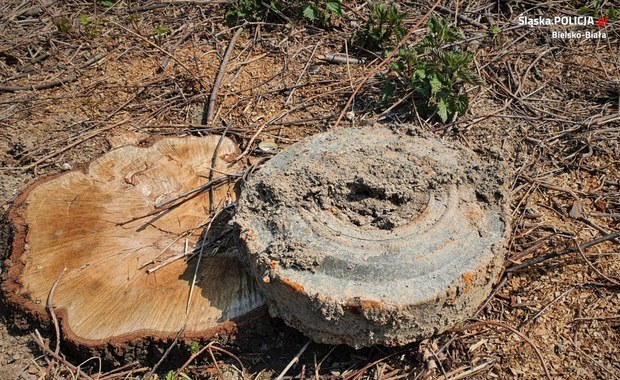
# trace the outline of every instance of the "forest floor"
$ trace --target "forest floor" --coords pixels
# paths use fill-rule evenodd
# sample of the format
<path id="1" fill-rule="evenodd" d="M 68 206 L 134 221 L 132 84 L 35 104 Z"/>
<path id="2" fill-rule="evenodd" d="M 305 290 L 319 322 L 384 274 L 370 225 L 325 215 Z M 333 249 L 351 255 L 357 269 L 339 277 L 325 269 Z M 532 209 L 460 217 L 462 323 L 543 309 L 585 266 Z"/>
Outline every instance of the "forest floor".
<path id="1" fill-rule="evenodd" d="M 519 15 L 535 17 L 575 16 L 585 12 L 615 15 L 618 3 L 605 1 L 573 6 L 560 1 L 488 2 L 395 2 L 404 13 L 411 44 L 425 35 L 427 13 L 445 17 L 466 37 L 457 46 L 474 54 L 473 67 L 484 84 L 465 86 L 471 100 L 468 113 L 444 124 L 418 116 L 405 93 L 385 104 L 381 86 L 396 79 L 383 57 L 365 55 L 365 63 L 331 63 L 321 59 L 330 54 L 351 54 L 350 37 L 368 20 L 368 7 L 362 2 L 345 2 L 342 17 L 321 28 L 302 18 L 273 17 L 267 22 L 245 23 L 225 70 L 212 120 L 202 126 L 203 113 L 226 50 L 238 29 L 223 22 L 227 5 L 216 1 L 124 1 L 107 8 L 98 1 L 6 0 L 0 6 L 0 214 L 6 213 L 15 197 L 37 178 L 70 170 L 118 146 L 156 136 L 182 136 L 199 132 L 219 134 L 224 130 L 244 149 L 260 155 L 256 143 L 273 140 L 281 150 L 305 137 L 338 126 L 353 126 L 371 122 L 414 123 L 444 139 L 458 141 L 475 150 L 490 150 L 510 164 L 512 234 L 503 275 L 496 289 L 475 317 L 444 334 L 400 348 L 371 347 L 362 350 L 311 343 L 284 378 L 453 379 L 478 378 L 620 379 L 620 240 L 611 238 L 620 228 L 620 23 L 610 16 L 606 25 L 569 25 L 535 26 L 519 25 Z M 225 345 L 227 351 L 198 357 L 183 372 L 191 378 L 266 378 L 278 376 L 308 339 L 276 320 L 269 320 L 259 343 Z M 7 310 L 0 310 L 0 379 L 81 378 L 66 363 L 79 365 L 69 354 L 60 362 L 51 360 L 34 343 L 29 332 L 13 329 Z M 604 38 L 553 38 L 553 32 L 604 31 Z M 86 365 L 90 378 L 129 378 L 131 373 L 104 373 Z M 158 377 L 168 379 L 182 363 L 163 363 Z"/>

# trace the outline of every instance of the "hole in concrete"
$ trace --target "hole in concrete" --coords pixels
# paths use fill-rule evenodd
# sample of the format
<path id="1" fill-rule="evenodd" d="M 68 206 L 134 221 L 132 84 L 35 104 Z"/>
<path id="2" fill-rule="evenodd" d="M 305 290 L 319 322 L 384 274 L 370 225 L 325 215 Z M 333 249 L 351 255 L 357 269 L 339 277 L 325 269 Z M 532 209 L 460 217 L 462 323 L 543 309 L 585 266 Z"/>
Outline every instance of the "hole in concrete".
<path id="1" fill-rule="evenodd" d="M 499 270 L 508 232 L 502 166 L 496 161 L 484 162 L 470 150 L 428 135 L 407 136 L 380 128 L 341 129 L 315 136 L 280 153 L 250 178 L 240 200 L 235 221 L 252 268 L 269 302 L 271 312 L 319 342 L 338 344 L 343 343 L 357 347 L 378 344 L 396 345 L 431 336 L 468 317 L 488 295 Z"/>

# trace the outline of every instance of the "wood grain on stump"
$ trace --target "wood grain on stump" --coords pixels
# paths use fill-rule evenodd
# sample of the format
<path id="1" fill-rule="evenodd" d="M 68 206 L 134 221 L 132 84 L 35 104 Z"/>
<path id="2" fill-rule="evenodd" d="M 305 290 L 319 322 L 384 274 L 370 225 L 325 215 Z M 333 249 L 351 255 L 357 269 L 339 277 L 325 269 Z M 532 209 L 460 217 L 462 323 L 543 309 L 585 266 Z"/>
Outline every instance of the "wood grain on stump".
<path id="1" fill-rule="evenodd" d="M 60 319 L 64 339 L 78 345 L 89 347 L 125 344 L 143 339 L 160 340 L 173 338 L 185 326 L 185 337 L 206 339 L 234 328 L 233 320 L 241 320 L 264 303 L 263 298 L 238 262 L 234 251 L 229 250 L 212 257 L 203 257 L 190 301 L 189 294 L 197 260 L 178 260 L 150 274 L 146 271 L 167 259 L 183 253 L 187 244 L 189 252 L 198 251 L 204 226 L 210 217 L 210 193 L 206 191 L 164 212 L 159 212 L 155 205 L 208 183 L 215 149 L 220 137 L 210 136 L 203 138 L 174 138 L 161 140 L 148 147 L 123 147 L 109 152 L 83 169 L 38 181 L 18 198 L 8 215 L 13 235 L 10 258 L 4 263 L 8 271 L 2 285 L 5 301 L 11 307 L 42 322 L 48 321 L 46 301 L 54 282 L 64 273 L 53 294 L 53 307 Z M 240 171 L 229 159 L 239 152 L 234 143 L 225 137 L 219 146 L 212 179 Z M 232 184 L 226 184 L 213 191 L 213 205 L 217 208 L 237 198 Z"/>

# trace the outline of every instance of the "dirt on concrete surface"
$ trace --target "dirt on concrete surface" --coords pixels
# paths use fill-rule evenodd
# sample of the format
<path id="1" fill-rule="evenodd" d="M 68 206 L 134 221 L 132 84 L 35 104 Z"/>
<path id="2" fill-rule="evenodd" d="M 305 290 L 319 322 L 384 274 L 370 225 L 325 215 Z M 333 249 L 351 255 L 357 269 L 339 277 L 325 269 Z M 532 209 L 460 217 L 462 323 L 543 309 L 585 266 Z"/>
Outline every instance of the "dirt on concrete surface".
<path id="1" fill-rule="evenodd" d="M 292 146 L 257 170 L 244 186 L 235 219 L 253 272 L 269 301 L 270 312 L 319 342 L 334 344 L 346 343 L 357 348 L 374 344 L 401 345 L 435 335 L 470 317 L 489 294 L 497 278 L 507 246 L 508 216 L 507 169 L 498 159 L 486 160 L 460 144 L 447 142 L 418 130 L 413 137 L 408 134 L 416 129 L 405 126 L 376 125 L 363 128 L 343 128 L 316 135 Z"/>
<path id="2" fill-rule="evenodd" d="M 304 148 L 293 147 L 286 155 L 281 155 L 254 175 L 250 184 L 245 187 L 239 220 L 244 219 L 245 207 L 273 231 L 274 241 L 270 242 L 268 260 L 276 260 L 284 267 L 311 270 L 323 260 L 322 252 L 297 254 L 288 236 L 277 236 L 289 227 L 288 210 L 295 210 L 300 207 L 312 212 L 318 209 L 331 214 L 343 222 L 367 231 L 375 229 L 390 231 L 414 221 L 425 211 L 432 197 L 446 198 L 452 186 L 468 186 L 473 188 L 480 205 L 489 211 L 501 214 L 507 212 L 507 196 L 505 186 L 509 174 L 506 165 L 499 160 L 484 161 L 476 154 L 455 144 L 435 139 L 429 134 L 408 126 L 392 126 L 376 125 L 375 128 L 357 129 L 346 129 L 316 137 L 311 141 L 304 142 Z M 408 137 L 411 132 L 416 137 Z"/>

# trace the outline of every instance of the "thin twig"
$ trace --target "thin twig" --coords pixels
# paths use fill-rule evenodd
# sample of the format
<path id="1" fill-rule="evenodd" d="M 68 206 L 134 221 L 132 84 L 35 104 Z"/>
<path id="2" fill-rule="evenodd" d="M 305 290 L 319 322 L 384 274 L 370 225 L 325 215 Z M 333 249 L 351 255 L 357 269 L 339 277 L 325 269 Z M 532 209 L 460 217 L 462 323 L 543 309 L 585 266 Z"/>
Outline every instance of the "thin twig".
<path id="1" fill-rule="evenodd" d="M 72 74 L 67 77 L 62 79 L 52 81 L 36 85 L 26 86 L 17 86 L 13 87 L 9 86 L 0 86 L 0 92 L 6 92 L 11 93 L 20 91 L 41 90 L 48 89 L 60 86 L 77 81 L 78 77 Z"/>
<path id="2" fill-rule="evenodd" d="M 611 283 L 617 286 L 620 286 L 620 282 L 612 278 L 611 278 L 603 273 L 591 263 L 585 255 L 583 250 L 580 246 L 576 244 L 576 247 L 579 253 L 589 267 L 598 274 L 598 275 L 606 280 Z"/>
<path id="3" fill-rule="evenodd" d="M 614 372 L 598 362 L 593 357 L 589 355 L 581 349 L 577 343 L 572 339 L 567 339 L 565 336 L 565 339 L 569 340 L 576 350 L 593 363 L 607 373 L 612 376 L 613 379 L 619 379 L 619 378 Z"/>
<path id="4" fill-rule="evenodd" d="M 167 1 L 160 1 L 156 3 L 149 4 L 135 7 L 136 8 L 127 8 L 126 13 L 138 13 L 177 5 L 181 6 L 188 5 L 211 5 L 226 4 L 230 4 L 231 0 L 204 0 L 200 1 L 196 0 L 171 0 Z"/>
<path id="5" fill-rule="evenodd" d="M 235 359 L 239 363 L 242 372 L 245 372 L 245 368 L 241 360 L 237 356 L 226 350 L 222 348 L 215 346 L 216 341 L 210 341 L 207 345 L 203 347 L 197 352 L 191 355 L 189 359 L 178 369 L 174 372 L 177 376 L 198 357 L 204 353 L 205 351 L 209 351 L 211 357 L 217 369 L 219 370 L 219 367 L 215 358 L 212 352 L 214 350 L 224 353 Z"/>
<path id="6" fill-rule="evenodd" d="M 196 266 L 190 287 L 190 289 L 186 306 L 186 316 L 189 315 L 189 311 L 194 288 L 198 274 L 203 253 L 204 249 L 206 246 L 206 239 L 214 221 L 225 211 L 236 206 L 234 203 L 222 208 L 213 215 L 207 226 L 203 232 L 203 236 L 200 245 Z M 214 248 L 213 255 L 217 254 L 218 248 Z"/>
<path id="7" fill-rule="evenodd" d="M 547 310 L 554 304 L 559 300 L 561 299 L 571 292 L 577 287 L 573 286 L 563 292 L 548 303 L 537 313 L 531 318 L 527 320 L 519 326 L 519 329 L 522 329 L 529 324 L 538 318 Z"/>
<path id="8" fill-rule="evenodd" d="M 66 360 L 61 356 L 50 349 L 45 343 L 38 330 L 39 329 L 35 329 L 35 332 L 31 334 L 32 337 L 36 344 L 47 354 L 68 368 L 72 371 L 76 372 L 78 376 L 80 376 L 87 380 L 94 380 L 89 376 L 82 372 L 78 371 L 78 368 Z"/>
<path id="9" fill-rule="evenodd" d="M 120 121 L 110 125 L 97 130 L 87 135 L 82 138 L 67 145 L 60 149 L 45 156 L 30 164 L 23 167 L 11 168 L 12 169 L 17 169 L 27 171 L 56 156 L 76 146 L 81 144 L 86 141 L 106 131 L 110 130 L 119 126 L 129 121 L 131 118 L 127 118 Z"/>
<path id="10" fill-rule="evenodd" d="M 548 260 L 562 256 L 566 254 L 576 252 L 579 250 L 584 250 L 588 248 L 616 238 L 620 237 L 620 231 L 614 232 L 578 246 L 576 247 L 570 247 L 559 252 L 550 253 L 545 255 L 533 258 L 525 261 L 521 264 L 512 266 L 506 269 L 507 272 L 515 272 L 523 270 L 530 266 L 541 263 Z"/>
<path id="11" fill-rule="evenodd" d="M 193 29 L 193 25 L 189 25 L 189 31 L 179 38 L 175 44 L 170 48 L 170 53 L 172 54 L 175 50 L 179 48 L 182 43 L 194 33 Z M 166 55 L 163 59 L 163 60 L 159 68 L 160 71 L 163 72 L 169 63 L 170 59 L 170 56 Z"/>
<path id="12" fill-rule="evenodd" d="M 245 372 L 245 368 L 243 365 L 242 361 L 237 356 L 232 353 L 231 352 L 219 347 L 212 345 L 214 346 L 210 346 L 209 350 L 215 350 L 226 354 L 235 359 L 240 366 L 242 372 Z"/>
<path id="13" fill-rule="evenodd" d="M 214 344 L 215 344 L 215 341 L 212 341 L 190 356 L 190 357 L 184 364 L 175 371 L 175 375 L 177 376 L 198 357 L 202 354 Z"/>
<path id="14" fill-rule="evenodd" d="M 455 17 L 460 20 L 482 29 L 487 30 L 488 28 L 487 26 L 482 24 L 477 21 L 470 18 L 460 13 L 458 13 L 448 8 L 439 5 L 435 8 L 440 12 L 448 14 Z"/>
<path id="15" fill-rule="evenodd" d="M 492 320 L 486 320 L 484 321 L 480 321 L 464 326 L 455 329 L 451 329 L 452 332 L 461 331 L 478 327 L 486 325 L 490 325 L 503 328 L 509 330 L 520 337 L 530 345 L 534 350 L 539 359 L 544 371 L 547 378 L 551 380 L 552 378 L 550 374 L 545 360 L 542 354 L 534 342 L 529 339 L 526 335 L 514 328 L 500 321 Z"/>
<path id="16" fill-rule="evenodd" d="M 166 350 L 162 356 L 152 369 L 144 376 L 144 379 L 149 380 L 155 373 L 159 367 L 177 344 L 180 338 L 184 332 L 186 327 L 185 324 L 177 333 L 175 338 L 172 343 Z"/>
<path id="17" fill-rule="evenodd" d="M 182 67 L 189 73 L 193 76 L 193 72 L 184 64 L 172 54 L 146 38 L 135 32 L 115 22 L 108 20 L 108 22 L 131 34 L 137 38 L 145 42 L 169 57 Z"/>
<path id="18" fill-rule="evenodd" d="M 300 83 L 303 76 L 310 64 L 320 43 L 320 40 L 314 47 L 309 58 L 308 59 L 304 67 L 298 77 L 293 88 L 290 90 L 289 94 L 286 99 L 284 104 L 286 107 L 290 101 L 294 93 L 296 88 Z"/>
<path id="19" fill-rule="evenodd" d="M 356 378 L 363 374 L 369 369 L 380 363 L 385 361 L 394 356 L 402 354 L 402 352 L 394 352 L 390 354 L 374 361 L 365 365 L 360 369 L 349 375 L 345 376 L 343 376 L 343 380 L 350 380 L 354 378 Z"/>
<path id="20" fill-rule="evenodd" d="M 276 379 L 277 380 L 282 380 L 284 376 L 293 365 L 298 362 L 300 357 L 305 351 L 308 347 L 310 345 L 311 341 L 309 338 L 308 340 L 300 350 L 291 360 L 288 364 L 279 375 Z"/>
<path id="21" fill-rule="evenodd" d="M 184 252 L 181 254 L 171 257 L 168 258 L 163 261 L 158 265 L 152 268 L 149 268 L 147 271 L 148 274 L 151 274 L 158 270 L 163 268 L 170 264 L 187 256 L 188 254 L 188 239 L 186 236 L 185 241 L 184 248 Z M 140 269 L 147 265 L 155 261 L 153 260 L 143 265 L 138 269 Z M 170 244 L 168 248 L 177 241 L 175 240 L 174 242 Z"/>
<path id="22" fill-rule="evenodd" d="M 494 364 L 497 361 L 493 360 L 490 360 L 470 369 L 463 372 L 453 377 L 448 378 L 444 375 L 444 379 L 449 380 L 459 380 L 464 379 L 479 372 L 483 370 L 490 365 Z"/>
<path id="23" fill-rule="evenodd" d="M 211 123 L 215 115 L 215 107 L 218 91 L 221 85 L 222 80 L 229 60 L 235 45 L 236 41 L 243 31 L 243 29 L 241 26 L 236 32 L 231 39 L 225 53 L 223 58 L 217 75 L 210 94 L 208 101 L 205 105 L 202 118 L 201 124 L 204 125 Z"/>
<path id="24" fill-rule="evenodd" d="M 213 181 L 217 164 L 218 154 L 220 146 L 226 135 L 230 126 L 231 125 L 227 123 L 226 127 L 220 136 L 216 145 L 214 149 L 211 161 L 211 170 L 209 171 L 209 175 L 208 179 L 210 183 Z M 212 186 L 209 190 L 209 212 L 212 213 L 214 212 L 214 189 Z"/>
<path id="25" fill-rule="evenodd" d="M 73 73 L 65 78 L 44 83 L 36 85 L 24 86 L 17 86 L 13 87 L 9 86 L 0 86 L 0 92 L 7 92 L 11 93 L 20 91 L 41 90 L 48 89 L 60 86 L 77 81 L 78 77 Z M 100 53 L 86 60 L 85 62 L 78 66 L 78 69 L 83 69 L 97 62 L 106 56 L 109 53 Z"/>
<path id="26" fill-rule="evenodd" d="M 240 172 L 231 174 L 225 177 L 219 177 L 198 187 L 185 192 L 164 201 L 159 203 L 154 204 L 156 209 L 160 209 L 169 205 L 183 198 L 202 193 L 212 187 L 216 187 L 218 186 L 232 181 L 236 178 L 242 177 L 244 173 Z"/>
<path id="27" fill-rule="evenodd" d="M 60 329 L 58 320 L 53 307 L 53 295 L 62 277 L 67 270 L 66 266 L 59 275 L 49 291 L 46 303 L 46 306 L 49 312 L 54 325 L 55 333 L 56 337 L 55 348 L 54 353 L 58 355 L 60 351 Z"/>

